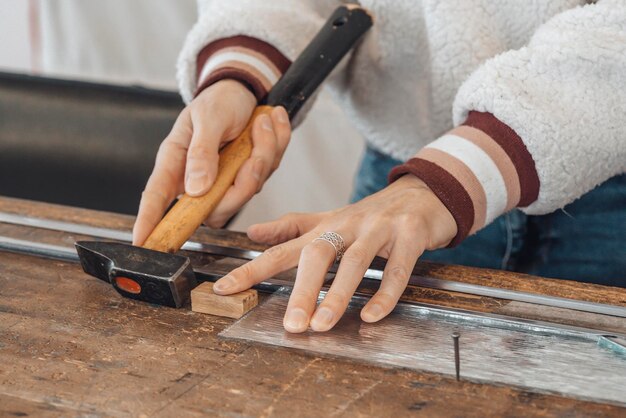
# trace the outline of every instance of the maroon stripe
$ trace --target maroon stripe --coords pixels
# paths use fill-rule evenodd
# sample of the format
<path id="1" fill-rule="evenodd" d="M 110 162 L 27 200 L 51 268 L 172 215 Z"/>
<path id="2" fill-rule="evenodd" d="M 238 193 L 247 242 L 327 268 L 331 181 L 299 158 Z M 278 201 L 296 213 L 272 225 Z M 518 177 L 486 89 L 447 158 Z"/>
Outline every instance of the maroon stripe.
<path id="1" fill-rule="evenodd" d="M 218 69 L 210 74 L 196 90 L 194 93 L 194 98 L 202 91 L 216 82 L 226 79 L 236 80 L 240 82 L 253 93 L 260 103 L 268 93 L 262 83 L 258 79 L 248 72 L 238 68 L 232 67 L 224 67 Z"/>
<path id="2" fill-rule="evenodd" d="M 278 49 L 267 43 L 258 39 L 246 36 L 241 35 L 232 37 L 220 39 L 210 43 L 203 48 L 198 55 L 196 70 L 196 76 L 199 77 L 204 66 L 208 59 L 217 52 L 225 48 L 232 47 L 244 47 L 259 52 L 265 56 L 283 73 L 290 67 L 291 61 L 282 54 Z"/>
<path id="3" fill-rule="evenodd" d="M 528 206 L 537 200 L 539 192 L 540 184 L 534 161 L 522 140 L 514 130 L 490 113 L 471 111 L 464 125 L 473 127 L 482 131 L 500 145 L 511 159 L 518 174 L 521 190 L 520 201 L 515 206 L 524 207 Z"/>
<path id="4" fill-rule="evenodd" d="M 393 182 L 405 174 L 412 174 L 424 181 L 433 192 L 437 196 L 450 212 L 454 218 L 457 224 L 457 234 L 447 247 L 453 247 L 459 244 L 466 238 L 470 231 L 474 221 L 474 208 L 472 200 L 467 192 L 456 178 L 439 166 L 429 161 L 418 158 L 413 158 L 401 165 L 397 166 L 392 169 L 389 175 L 389 183 Z"/>

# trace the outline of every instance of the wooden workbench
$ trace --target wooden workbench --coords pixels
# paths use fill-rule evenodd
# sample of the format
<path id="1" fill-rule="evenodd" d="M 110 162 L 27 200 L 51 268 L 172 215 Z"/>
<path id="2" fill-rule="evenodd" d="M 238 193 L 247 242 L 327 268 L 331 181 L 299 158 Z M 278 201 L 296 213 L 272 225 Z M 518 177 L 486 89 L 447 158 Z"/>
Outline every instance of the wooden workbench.
<path id="1" fill-rule="evenodd" d="M 77 264 L 0 252 L 0 416 L 215 416 L 236 417 L 259 416 L 293 417 L 304 416 L 464 416 L 626 416 L 626 408 L 524 391 L 514 388 L 461 381 L 435 374 L 383 368 L 354 361 L 324 358 L 291 350 L 223 340 L 216 335 L 234 320 L 193 313 L 187 308 L 179 310 L 148 305 L 121 298 L 110 285 L 85 275 Z M 625 321 L 589 314 L 581 314 L 486 298 L 413 288 L 407 290 L 407 297 L 437 303 L 587 326 L 599 325 L 626 333 Z M 418 270 L 442 278 L 468 277 L 475 282 L 488 281 L 550 294 L 578 295 L 590 300 L 605 300 L 626 306 L 626 290 L 547 280 L 499 272 L 420 263 Z M 0 199 L 0 211 L 71 221 L 119 229 L 130 229 L 133 219 L 125 216 L 9 199 Z M 70 246 L 79 236 L 0 224 L 0 235 Z M 195 239 L 255 247 L 241 235 L 222 231 L 212 232 L 204 229 Z M 195 263 L 211 262 L 205 255 L 195 259 Z"/>

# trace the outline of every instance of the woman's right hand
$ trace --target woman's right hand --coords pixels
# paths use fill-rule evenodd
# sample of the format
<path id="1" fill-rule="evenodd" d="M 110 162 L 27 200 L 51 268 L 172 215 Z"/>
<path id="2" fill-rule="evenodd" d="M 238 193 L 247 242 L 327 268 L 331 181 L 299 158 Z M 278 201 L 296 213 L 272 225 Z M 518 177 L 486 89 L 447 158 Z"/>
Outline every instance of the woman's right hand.
<path id="1" fill-rule="evenodd" d="M 216 177 L 220 150 L 225 144 L 233 140 L 245 129 L 257 103 L 255 96 L 242 84 L 233 80 L 222 80 L 204 90 L 181 112 L 172 129 L 161 145 L 157 154 L 155 166 L 142 195 L 137 218 L 133 230 L 133 245 L 142 245 L 163 216 L 166 209 L 175 198 L 184 192 L 191 196 L 200 196 L 208 192 Z M 252 133 L 253 148 L 251 156 L 240 169 L 235 181 L 215 210 L 205 222 L 212 227 L 221 227 L 249 200 L 259 191 L 272 172 L 278 167 L 291 137 L 291 125 L 285 108 L 279 107 L 273 110 L 270 116 L 261 115 L 254 121 Z"/>

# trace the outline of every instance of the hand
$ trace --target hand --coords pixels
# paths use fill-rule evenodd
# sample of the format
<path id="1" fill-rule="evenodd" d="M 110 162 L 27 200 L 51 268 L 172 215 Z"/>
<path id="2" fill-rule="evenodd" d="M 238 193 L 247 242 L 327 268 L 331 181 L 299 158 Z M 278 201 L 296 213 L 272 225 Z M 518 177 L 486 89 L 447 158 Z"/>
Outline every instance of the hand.
<path id="1" fill-rule="evenodd" d="M 170 133 L 162 143 L 157 154 L 155 166 L 142 195 L 136 222 L 133 229 L 133 244 L 138 245 L 142 244 L 164 215 L 165 210 L 176 197 L 184 192 L 191 196 L 200 196 L 207 193 L 216 178 L 220 148 L 226 143 L 236 138 L 246 126 L 256 106 L 256 99 L 250 91 L 237 81 L 223 80 L 202 91 L 179 115 Z M 220 227 L 260 190 L 269 176 L 278 166 L 289 142 L 291 134 L 291 126 L 285 108 L 279 107 L 272 111 L 271 116 L 261 115 L 254 122 L 252 135 L 253 149 L 251 157 L 241 168 L 234 183 L 216 209 L 205 222 L 212 227 Z"/>
<path id="2" fill-rule="evenodd" d="M 314 214 L 292 214 L 270 223 L 255 225 L 248 230 L 249 237 L 256 241 L 274 245 L 260 256 L 233 271 L 216 282 L 214 288 L 216 293 L 225 295 L 242 291 L 285 270 L 298 266 L 296 279 L 284 319 L 284 328 L 290 332 L 304 332 L 309 326 L 315 331 L 326 331 L 332 328 L 342 316 L 373 258 L 377 255 L 388 259 L 379 289 L 361 311 L 361 318 L 367 322 L 376 322 L 389 314 L 397 303 L 407 284 L 415 263 L 424 250 L 430 250 L 445 247 L 457 234 L 456 222 L 448 210 L 427 186 L 415 176 L 405 175 L 385 189 L 354 204 L 334 211 Z M 335 259 L 335 250 L 329 243 L 314 239 L 327 230 L 336 232 L 344 238 L 347 249 L 341 261 L 335 278 L 324 300 L 316 307 L 318 296 L 326 274 Z"/>

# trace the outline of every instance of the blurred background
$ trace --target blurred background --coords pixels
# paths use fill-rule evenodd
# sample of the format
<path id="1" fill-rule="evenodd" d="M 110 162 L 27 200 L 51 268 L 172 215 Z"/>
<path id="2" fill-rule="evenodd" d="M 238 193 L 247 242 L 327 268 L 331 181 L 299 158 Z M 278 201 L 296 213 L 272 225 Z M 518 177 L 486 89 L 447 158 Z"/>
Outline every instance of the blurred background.
<path id="1" fill-rule="evenodd" d="M 183 105 L 176 91 L 175 62 L 185 37 L 196 19 L 196 1 L 190 0 L 0 0 L 0 195 L 18 197 L 123 213 L 135 214 L 143 187 L 152 168 L 156 151 Z M 287 212 L 328 210 L 348 203 L 354 174 L 363 149 L 362 140 L 326 92 L 322 93 L 304 124 L 296 131 L 280 168 L 255 198 L 242 211 L 231 225 L 230 229 L 243 230 L 250 224 L 273 219 Z"/>

